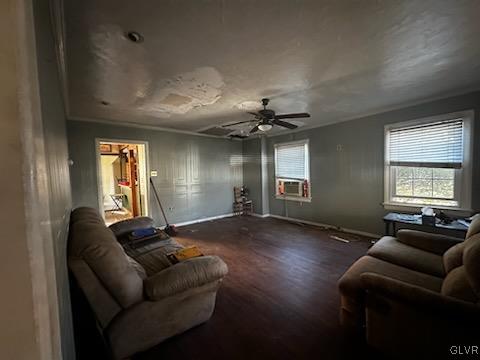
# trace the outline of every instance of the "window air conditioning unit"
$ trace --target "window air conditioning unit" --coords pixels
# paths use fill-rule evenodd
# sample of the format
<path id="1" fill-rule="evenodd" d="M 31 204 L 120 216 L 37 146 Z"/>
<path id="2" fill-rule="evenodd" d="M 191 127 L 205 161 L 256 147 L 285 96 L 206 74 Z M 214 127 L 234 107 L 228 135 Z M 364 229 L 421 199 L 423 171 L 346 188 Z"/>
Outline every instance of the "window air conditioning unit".
<path id="1" fill-rule="evenodd" d="M 283 189 L 282 195 L 289 196 L 303 196 L 303 182 L 301 181 L 290 180 L 286 181 L 282 181 Z"/>

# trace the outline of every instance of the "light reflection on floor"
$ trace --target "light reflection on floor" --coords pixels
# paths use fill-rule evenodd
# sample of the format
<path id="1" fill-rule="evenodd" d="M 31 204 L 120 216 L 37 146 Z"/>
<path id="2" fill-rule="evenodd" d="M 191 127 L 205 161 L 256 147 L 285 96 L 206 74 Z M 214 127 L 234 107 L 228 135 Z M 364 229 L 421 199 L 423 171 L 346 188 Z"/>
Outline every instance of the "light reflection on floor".
<path id="1" fill-rule="evenodd" d="M 108 226 L 116 222 L 132 218 L 132 214 L 126 209 L 121 209 L 123 210 L 106 211 L 105 214 L 105 222 L 107 226 Z"/>

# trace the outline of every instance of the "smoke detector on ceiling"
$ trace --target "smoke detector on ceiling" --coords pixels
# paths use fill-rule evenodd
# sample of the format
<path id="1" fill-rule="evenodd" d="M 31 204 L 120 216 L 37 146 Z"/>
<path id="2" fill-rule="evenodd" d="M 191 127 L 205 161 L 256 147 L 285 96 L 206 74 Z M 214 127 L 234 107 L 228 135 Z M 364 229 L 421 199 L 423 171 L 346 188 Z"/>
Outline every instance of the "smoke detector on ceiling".
<path id="1" fill-rule="evenodd" d="M 135 43 L 140 43 L 144 41 L 144 37 L 139 33 L 135 31 L 130 31 L 125 34 L 126 38 Z"/>

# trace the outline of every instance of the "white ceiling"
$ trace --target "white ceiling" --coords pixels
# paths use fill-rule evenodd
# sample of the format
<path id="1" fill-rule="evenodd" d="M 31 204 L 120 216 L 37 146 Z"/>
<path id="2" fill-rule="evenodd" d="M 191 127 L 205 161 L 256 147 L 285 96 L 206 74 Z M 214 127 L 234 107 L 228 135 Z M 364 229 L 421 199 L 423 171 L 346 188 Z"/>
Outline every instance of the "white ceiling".
<path id="1" fill-rule="evenodd" d="M 378 0 L 348 1 L 330 0 L 268 0 L 263 1 L 215 0 L 130 0 L 85 0 L 65 2 L 69 119 L 99 119 L 195 131 L 210 126 L 251 119 L 243 110 L 259 109 L 262 96 L 271 98 L 270 107 L 278 113 L 310 111 L 312 117 L 301 121 L 308 126 L 326 124 L 442 96 L 480 88 L 480 0 L 452 0 Z M 125 33 L 133 30 L 145 36 L 143 43 L 133 43 L 125 37 Z"/>

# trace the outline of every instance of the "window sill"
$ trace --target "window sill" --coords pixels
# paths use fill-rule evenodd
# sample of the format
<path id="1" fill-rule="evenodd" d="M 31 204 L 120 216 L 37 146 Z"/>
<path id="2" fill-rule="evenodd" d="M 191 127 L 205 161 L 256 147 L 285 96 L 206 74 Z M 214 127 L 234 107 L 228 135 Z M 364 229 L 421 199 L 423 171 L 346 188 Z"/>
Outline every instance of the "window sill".
<path id="1" fill-rule="evenodd" d="M 473 214 L 474 210 L 472 209 L 467 209 L 455 207 L 451 207 L 431 205 L 426 205 L 408 204 L 400 203 L 384 202 L 382 204 L 385 209 L 390 210 L 395 210 L 413 212 L 420 212 L 421 208 L 427 206 L 432 207 L 430 208 L 454 212 L 459 213 L 465 213 L 465 215 L 469 215 Z"/>
<path id="2" fill-rule="evenodd" d="M 302 202 L 311 202 L 311 197 L 304 197 L 288 196 L 276 195 L 275 198 L 280 200 L 284 200 Z"/>

